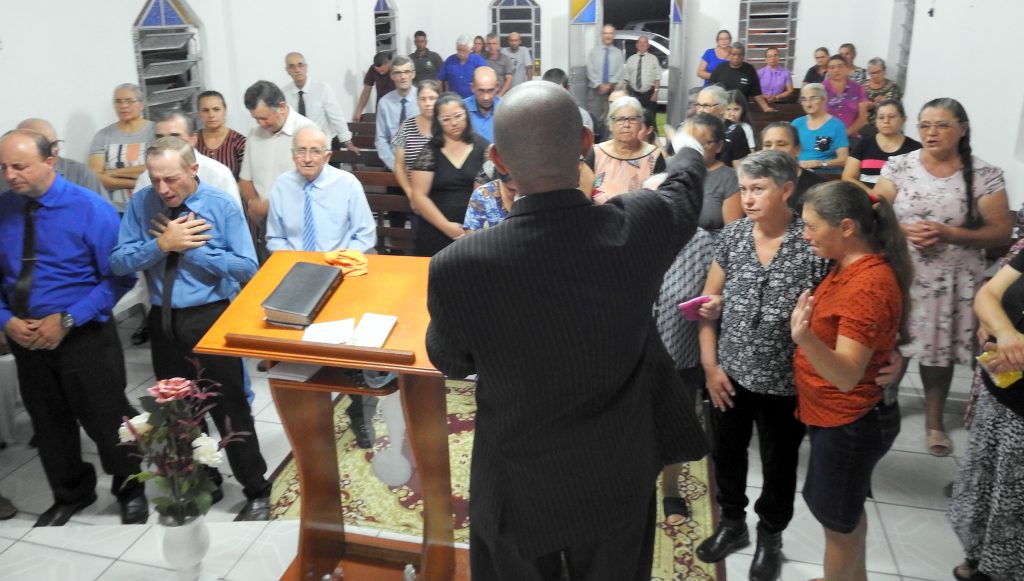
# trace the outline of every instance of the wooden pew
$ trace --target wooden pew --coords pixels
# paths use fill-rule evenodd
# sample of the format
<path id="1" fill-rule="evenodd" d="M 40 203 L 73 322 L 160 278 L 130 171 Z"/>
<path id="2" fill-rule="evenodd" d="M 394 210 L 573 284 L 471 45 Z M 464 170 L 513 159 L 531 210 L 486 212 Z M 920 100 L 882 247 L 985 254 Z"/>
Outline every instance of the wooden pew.
<path id="1" fill-rule="evenodd" d="M 377 229 L 377 251 L 381 254 L 409 254 L 414 246 L 414 233 L 411 228 L 391 226 L 390 215 L 396 212 L 412 215 L 413 211 L 410 203 L 392 172 L 368 170 L 357 170 L 353 173 L 363 186 L 367 200 L 374 215 Z"/>

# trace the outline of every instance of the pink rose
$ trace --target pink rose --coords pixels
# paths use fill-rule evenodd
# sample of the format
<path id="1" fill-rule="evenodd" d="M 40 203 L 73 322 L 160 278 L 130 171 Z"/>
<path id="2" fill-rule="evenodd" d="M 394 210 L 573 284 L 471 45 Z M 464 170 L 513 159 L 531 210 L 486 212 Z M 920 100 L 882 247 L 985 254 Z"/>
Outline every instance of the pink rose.
<path id="1" fill-rule="evenodd" d="M 149 394 L 156 398 L 156 402 L 162 404 L 170 401 L 179 400 L 187 397 L 192 394 L 195 388 L 193 380 L 178 377 L 170 379 L 161 380 L 154 386 L 148 389 Z"/>

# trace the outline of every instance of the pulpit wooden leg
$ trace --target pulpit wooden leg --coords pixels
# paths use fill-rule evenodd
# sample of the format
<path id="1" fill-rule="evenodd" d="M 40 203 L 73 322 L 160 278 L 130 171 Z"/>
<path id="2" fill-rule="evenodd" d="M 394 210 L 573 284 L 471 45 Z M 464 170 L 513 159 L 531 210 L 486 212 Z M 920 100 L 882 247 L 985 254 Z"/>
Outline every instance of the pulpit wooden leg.
<path id="1" fill-rule="evenodd" d="M 453 512 L 448 442 L 447 418 L 444 379 L 437 376 L 401 375 L 400 388 L 408 435 L 422 483 L 424 506 L 424 544 L 421 560 L 420 579 L 424 581 L 449 581 L 454 575 L 454 555 Z"/>
<path id="2" fill-rule="evenodd" d="M 334 409 L 331 392 L 291 389 L 275 386 L 275 380 L 271 379 L 270 384 L 274 400 L 285 431 L 291 444 L 302 495 L 298 555 L 299 567 L 299 579 L 320 579 L 325 574 L 331 573 L 345 552 L 345 535 L 339 489 L 340 483 L 334 429 Z"/>

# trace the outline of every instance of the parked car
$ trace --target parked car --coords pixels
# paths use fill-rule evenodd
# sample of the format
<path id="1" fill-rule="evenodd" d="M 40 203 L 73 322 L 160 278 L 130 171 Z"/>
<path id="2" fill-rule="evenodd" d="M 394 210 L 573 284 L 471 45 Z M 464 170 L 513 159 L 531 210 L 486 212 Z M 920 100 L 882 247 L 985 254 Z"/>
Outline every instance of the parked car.
<path id="1" fill-rule="evenodd" d="M 614 45 L 623 50 L 627 59 L 636 53 L 635 42 L 641 36 L 646 36 L 649 41 L 648 54 L 655 55 L 662 69 L 660 85 L 657 101 L 657 105 L 667 105 L 669 93 L 669 82 L 668 59 L 670 53 L 668 38 L 656 33 L 633 30 L 618 30 L 615 36 Z"/>

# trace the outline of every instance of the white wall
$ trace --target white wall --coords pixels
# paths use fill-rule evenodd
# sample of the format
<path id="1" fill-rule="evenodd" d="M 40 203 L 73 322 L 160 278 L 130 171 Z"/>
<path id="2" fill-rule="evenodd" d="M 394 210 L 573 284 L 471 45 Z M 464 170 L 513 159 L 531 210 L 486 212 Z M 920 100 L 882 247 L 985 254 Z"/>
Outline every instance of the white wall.
<path id="1" fill-rule="evenodd" d="M 799 86 L 808 68 L 814 64 L 813 51 L 820 46 L 828 48 L 831 54 L 837 54 L 841 43 L 850 42 L 856 46 L 858 55 L 855 64 L 865 68 L 868 60 L 879 56 L 888 62 L 898 56 L 889 54 L 894 6 L 894 0 L 859 0 L 855 2 L 826 2 L 807 0 L 799 2 L 796 43 L 796 60 L 794 66 L 794 85 Z"/>
<path id="2" fill-rule="evenodd" d="M 934 0 L 934 18 L 927 14 L 928 6 L 919 2 L 915 18 L 905 100 L 908 116 L 915 117 L 922 104 L 934 98 L 953 97 L 963 104 L 970 118 L 974 154 L 1004 170 L 1012 209 L 1018 209 L 1024 200 L 1024 84 L 1019 65 L 1009 64 L 1017 60 L 986 59 L 985 55 L 994 55 L 1020 47 L 1019 26 L 1024 19 L 1024 3 L 1003 1 L 963 2 L 955 0 Z M 917 138 L 917 129 L 908 126 L 907 133 Z"/>

